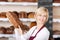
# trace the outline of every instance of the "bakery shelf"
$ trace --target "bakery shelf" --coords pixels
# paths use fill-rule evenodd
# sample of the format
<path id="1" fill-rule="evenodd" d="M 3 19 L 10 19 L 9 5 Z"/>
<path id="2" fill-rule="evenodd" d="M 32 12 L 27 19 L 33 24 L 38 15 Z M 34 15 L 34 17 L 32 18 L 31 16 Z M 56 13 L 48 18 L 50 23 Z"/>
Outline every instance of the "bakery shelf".
<path id="1" fill-rule="evenodd" d="M 16 34 L 0 34 L 0 37 L 16 37 L 14 35 Z"/>
<path id="2" fill-rule="evenodd" d="M 53 19 L 53 22 L 59 22 L 60 24 L 60 19 Z"/>
<path id="3" fill-rule="evenodd" d="M 53 3 L 53 6 L 60 6 L 60 3 Z"/>
<path id="4" fill-rule="evenodd" d="M 0 21 L 8 21 L 8 18 L 0 18 Z"/>
<path id="5" fill-rule="evenodd" d="M 38 5 L 38 3 L 36 2 L 0 2 L 0 5 L 26 5 L 24 6 L 29 5 Z"/>
<path id="6" fill-rule="evenodd" d="M 32 18 L 31 18 L 20 18 L 21 22 L 22 21 L 32 22 L 36 20 Z M 0 21 L 8 21 L 8 18 L 0 18 Z"/>
<path id="7" fill-rule="evenodd" d="M 53 35 L 53 38 L 60 38 L 60 35 Z"/>

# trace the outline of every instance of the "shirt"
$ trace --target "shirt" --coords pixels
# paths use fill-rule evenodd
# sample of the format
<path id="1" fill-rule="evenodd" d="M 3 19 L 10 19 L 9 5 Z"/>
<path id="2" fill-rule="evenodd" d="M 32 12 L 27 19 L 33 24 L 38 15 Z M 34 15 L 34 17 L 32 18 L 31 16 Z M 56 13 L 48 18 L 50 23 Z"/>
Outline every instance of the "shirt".
<path id="1" fill-rule="evenodd" d="M 16 40 L 28 40 L 30 38 L 30 36 L 35 36 L 35 34 L 37 33 L 38 30 L 36 30 L 34 31 L 35 28 L 38 26 L 34 26 L 34 27 L 32 27 L 28 32 L 22 35 L 19 33 L 19 31 L 18 31 L 19 29 L 18 28 L 15 28 L 14 32 L 15 31 L 15 37 L 16 37 Z M 39 31 L 39 33 L 36 35 L 36 37 L 34 38 L 34 40 L 48 40 L 49 38 L 50 33 L 47 28 L 45 27 L 41 31 Z M 32 34 L 33 31 L 35 32 Z M 32 34 L 32 35 L 31 35 Z"/>

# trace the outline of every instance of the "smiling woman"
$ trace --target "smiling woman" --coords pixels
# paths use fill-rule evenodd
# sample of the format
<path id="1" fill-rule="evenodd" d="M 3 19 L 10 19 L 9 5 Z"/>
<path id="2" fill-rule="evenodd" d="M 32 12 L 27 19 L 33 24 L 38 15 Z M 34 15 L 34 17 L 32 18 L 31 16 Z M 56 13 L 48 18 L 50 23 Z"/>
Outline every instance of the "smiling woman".
<path id="1" fill-rule="evenodd" d="M 45 28 L 45 24 L 48 20 L 48 13 L 49 15 L 48 9 L 44 7 L 41 7 L 37 9 L 34 16 L 36 20 L 37 25 L 32 27 L 27 33 L 23 34 L 22 35 L 22 30 L 19 26 L 19 28 L 15 28 L 16 39 L 19 40 L 48 40 L 50 35 L 50 33 L 46 27 Z M 20 32 L 19 33 L 19 31 L 20 31 Z"/>
<path id="2" fill-rule="evenodd" d="M 50 35 L 50 33 L 46 27 L 45 24 L 48 20 L 48 15 L 49 17 L 48 13 L 49 15 L 48 9 L 44 7 L 41 7 L 37 9 L 35 13 L 34 17 L 36 20 L 36 26 L 33 26 L 29 31 L 29 28 L 28 27 L 23 25 L 23 24 L 19 19 L 16 14 L 11 12 L 7 12 L 6 15 L 9 20 L 9 22 L 13 24 L 15 28 L 14 32 L 15 30 L 16 40 L 48 40 Z M 28 32 L 23 34 L 23 29 L 25 31 L 26 28 L 28 31 Z"/>

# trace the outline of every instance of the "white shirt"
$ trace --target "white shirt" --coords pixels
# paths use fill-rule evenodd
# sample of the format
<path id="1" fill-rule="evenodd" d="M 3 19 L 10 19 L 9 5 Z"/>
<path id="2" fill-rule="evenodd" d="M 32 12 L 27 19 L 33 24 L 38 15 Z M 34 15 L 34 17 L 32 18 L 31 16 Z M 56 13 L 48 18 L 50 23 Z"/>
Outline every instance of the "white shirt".
<path id="1" fill-rule="evenodd" d="M 50 33 L 46 27 L 45 27 L 40 31 L 39 32 L 37 35 L 35 34 L 39 31 L 38 30 L 34 30 L 36 31 L 33 30 L 37 27 L 35 26 L 33 27 L 26 33 L 24 35 L 20 35 L 18 31 L 19 29 L 16 28 L 15 31 L 16 40 L 29 40 L 30 36 L 34 36 L 36 35 L 36 37 L 32 40 L 48 40 L 49 38 Z M 34 31 L 33 35 L 32 33 Z M 31 35 L 31 34 L 32 34 L 32 35 Z"/>

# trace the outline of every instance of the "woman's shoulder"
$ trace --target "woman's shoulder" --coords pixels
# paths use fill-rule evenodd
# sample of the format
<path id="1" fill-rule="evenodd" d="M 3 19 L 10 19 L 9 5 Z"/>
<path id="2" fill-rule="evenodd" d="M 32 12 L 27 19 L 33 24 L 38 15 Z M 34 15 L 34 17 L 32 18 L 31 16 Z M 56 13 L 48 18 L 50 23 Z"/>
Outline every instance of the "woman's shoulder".
<path id="1" fill-rule="evenodd" d="M 38 26 L 34 26 L 30 29 L 34 29 Z"/>
<path id="2" fill-rule="evenodd" d="M 49 30 L 45 27 L 40 31 L 45 34 L 50 35 L 50 34 Z"/>
<path id="3" fill-rule="evenodd" d="M 43 30 L 49 33 L 51 33 L 49 31 L 45 26 Z"/>
<path id="4" fill-rule="evenodd" d="M 46 27 L 44 27 L 37 35 L 37 37 L 45 38 L 50 36 L 50 33 Z M 45 37 L 42 37 L 43 36 Z"/>
<path id="5" fill-rule="evenodd" d="M 45 27 L 38 33 L 36 38 L 43 39 L 43 40 L 47 40 L 49 38 L 50 34 L 50 33 L 46 27 Z"/>
<path id="6" fill-rule="evenodd" d="M 36 27 L 37 26 L 32 26 L 34 27 L 30 28 L 30 32 L 32 30 L 33 31 Z"/>

